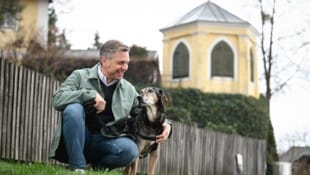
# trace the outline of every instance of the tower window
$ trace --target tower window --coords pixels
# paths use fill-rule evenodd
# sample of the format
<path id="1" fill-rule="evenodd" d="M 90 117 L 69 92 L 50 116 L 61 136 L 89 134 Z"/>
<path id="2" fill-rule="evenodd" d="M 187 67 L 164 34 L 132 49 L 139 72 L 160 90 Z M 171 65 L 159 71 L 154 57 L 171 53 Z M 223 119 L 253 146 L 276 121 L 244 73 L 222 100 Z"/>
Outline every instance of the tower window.
<path id="1" fill-rule="evenodd" d="M 184 43 L 180 43 L 176 48 L 173 54 L 173 63 L 172 77 L 173 79 L 180 78 L 188 77 L 189 75 L 189 52 L 187 48 Z"/>
<path id="2" fill-rule="evenodd" d="M 221 41 L 214 47 L 211 53 L 211 77 L 234 77 L 234 55 L 231 48 L 226 42 L 222 41 Z"/>
<path id="3" fill-rule="evenodd" d="M 254 58 L 252 49 L 250 49 L 250 81 L 253 82 L 254 82 Z"/>

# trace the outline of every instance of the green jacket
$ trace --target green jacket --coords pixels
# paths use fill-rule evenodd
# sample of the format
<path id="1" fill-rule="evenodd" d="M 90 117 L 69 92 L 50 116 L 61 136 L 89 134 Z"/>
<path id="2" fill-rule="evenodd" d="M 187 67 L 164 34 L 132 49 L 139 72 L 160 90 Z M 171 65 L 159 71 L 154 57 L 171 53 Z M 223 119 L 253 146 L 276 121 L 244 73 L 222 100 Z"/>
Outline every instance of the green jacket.
<path id="1" fill-rule="evenodd" d="M 72 73 L 62 84 L 59 89 L 54 94 L 52 103 L 55 109 L 59 111 L 63 111 L 65 107 L 69 104 L 74 103 L 78 103 L 83 104 L 95 98 L 97 91 L 103 98 L 104 95 L 101 89 L 100 80 L 98 76 L 98 69 L 99 63 L 94 66 L 95 67 L 77 70 Z M 134 108 L 138 106 L 137 98 L 138 94 L 134 86 L 124 79 L 120 79 L 117 83 L 112 99 L 112 110 L 115 120 L 107 123 L 108 126 L 112 125 L 116 122 L 128 116 L 131 111 L 136 109 Z M 55 131 L 54 136 L 51 143 L 49 156 L 63 162 L 67 162 L 67 157 L 66 150 L 63 143 L 61 131 L 62 125 L 62 120 L 60 119 Z"/>

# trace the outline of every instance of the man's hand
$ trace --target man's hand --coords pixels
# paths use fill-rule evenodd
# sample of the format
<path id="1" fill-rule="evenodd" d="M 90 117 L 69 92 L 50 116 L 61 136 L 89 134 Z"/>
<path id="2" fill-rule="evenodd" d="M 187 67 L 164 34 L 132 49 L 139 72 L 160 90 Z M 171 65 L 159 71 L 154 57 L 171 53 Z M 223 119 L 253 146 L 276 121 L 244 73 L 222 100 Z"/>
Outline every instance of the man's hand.
<path id="1" fill-rule="evenodd" d="M 95 107 L 97 111 L 96 113 L 98 113 L 103 112 L 105 108 L 106 102 L 101 96 L 99 93 L 96 93 L 95 102 L 94 107 Z"/>
<path id="2" fill-rule="evenodd" d="M 156 143 L 160 144 L 167 140 L 169 136 L 171 129 L 171 125 L 167 123 L 163 123 L 163 131 L 160 135 L 156 136 Z"/>

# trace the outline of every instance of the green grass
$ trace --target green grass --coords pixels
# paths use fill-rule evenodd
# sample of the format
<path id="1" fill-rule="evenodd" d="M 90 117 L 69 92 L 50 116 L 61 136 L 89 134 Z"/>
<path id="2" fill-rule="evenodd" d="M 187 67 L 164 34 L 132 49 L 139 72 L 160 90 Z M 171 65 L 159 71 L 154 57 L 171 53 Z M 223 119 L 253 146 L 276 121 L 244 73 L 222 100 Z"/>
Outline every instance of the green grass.
<path id="1" fill-rule="evenodd" d="M 63 166 L 47 164 L 39 163 L 26 163 L 22 162 L 10 161 L 0 160 L 0 174 L 3 175 L 73 175 L 78 173 L 74 173 L 67 168 Z M 116 170 L 108 172 L 104 171 L 99 171 L 87 170 L 86 173 L 88 175 L 121 175 L 121 172 Z"/>

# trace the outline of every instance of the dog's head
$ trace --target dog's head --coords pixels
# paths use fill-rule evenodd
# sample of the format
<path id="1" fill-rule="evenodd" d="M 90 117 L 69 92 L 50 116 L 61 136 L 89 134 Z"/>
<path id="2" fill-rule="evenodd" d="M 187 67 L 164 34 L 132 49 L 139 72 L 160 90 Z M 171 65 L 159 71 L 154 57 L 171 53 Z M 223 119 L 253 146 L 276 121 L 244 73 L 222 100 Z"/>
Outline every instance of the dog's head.
<path id="1" fill-rule="evenodd" d="M 140 91 L 140 98 L 138 98 L 140 102 L 140 105 L 142 105 L 146 115 L 144 116 L 148 118 L 147 120 L 152 123 L 156 123 L 161 124 L 165 121 L 166 117 L 165 112 L 165 107 L 168 101 L 168 99 L 166 95 L 164 93 L 162 89 L 154 87 L 146 87 Z"/>
<path id="2" fill-rule="evenodd" d="M 143 102 L 149 105 L 155 105 L 158 109 L 160 111 L 164 111 L 164 108 L 168 101 L 168 99 L 166 95 L 164 93 L 162 89 L 154 87 L 147 87 L 143 89 L 142 89 L 140 93 L 141 96 L 143 100 Z"/>

